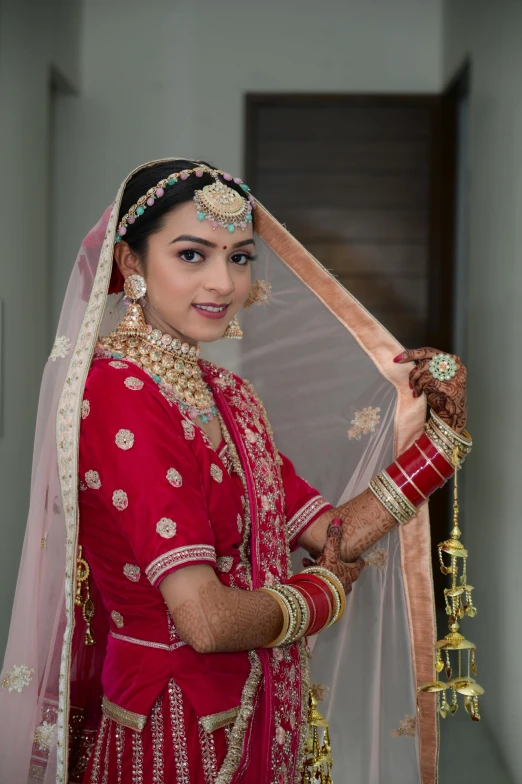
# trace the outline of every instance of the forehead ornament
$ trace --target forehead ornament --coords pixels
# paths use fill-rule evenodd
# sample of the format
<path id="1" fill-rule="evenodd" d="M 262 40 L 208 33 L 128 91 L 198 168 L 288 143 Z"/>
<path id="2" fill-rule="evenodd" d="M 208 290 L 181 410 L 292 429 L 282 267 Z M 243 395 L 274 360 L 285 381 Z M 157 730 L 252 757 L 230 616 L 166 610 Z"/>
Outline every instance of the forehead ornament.
<path id="1" fill-rule="evenodd" d="M 255 200 L 249 192 L 249 187 L 239 178 L 234 178 L 229 173 L 200 165 L 194 168 L 173 173 L 148 190 L 146 194 L 140 197 L 122 218 L 118 226 L 115 242 L 120 242 L 126 234 L 129 227 L 133 225 L 137 219 L 143 215 L 146 209 L 152 207 L 158 199 L 164 195 L 166 188 L 176 185 L 180 180 L 185 181 L 190 176 L 202 177 L 204 173 L 210 174 L 216 182 L 196 191 L 194 198 L 198 219 L 202 221 L 206 219 L 210 221 L 213 229 L 220 227 L 226 228 L 232 234 L 236 228 L 246 229 L 247 225 L 252 222 L 252 211 L 255 206 Z M 240 186 L 245 193 L 243 196 L 220 180 L 220 176 L 226 181 L 231 181 Z"/>

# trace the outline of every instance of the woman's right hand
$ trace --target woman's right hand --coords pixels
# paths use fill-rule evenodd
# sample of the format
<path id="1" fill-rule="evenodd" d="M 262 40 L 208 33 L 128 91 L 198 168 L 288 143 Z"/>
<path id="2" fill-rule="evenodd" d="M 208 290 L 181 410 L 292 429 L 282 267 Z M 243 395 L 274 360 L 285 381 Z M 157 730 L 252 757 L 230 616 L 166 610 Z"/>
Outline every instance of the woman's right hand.
<path id="1" fill-rule="evenodd" d="M 363 559 L 359 558 L 354 562 L 348 563 L 341 560 L 341 551 L 342 523 L 340 518 L 334 518 L 328 527 L 326 543 L 321 554 L 314 565 L 326 568 L 333 572 L 338 578 L 342 584 L 346 595 L 351 592 L 353 583 L 357 580 L 365 564 Z"/>

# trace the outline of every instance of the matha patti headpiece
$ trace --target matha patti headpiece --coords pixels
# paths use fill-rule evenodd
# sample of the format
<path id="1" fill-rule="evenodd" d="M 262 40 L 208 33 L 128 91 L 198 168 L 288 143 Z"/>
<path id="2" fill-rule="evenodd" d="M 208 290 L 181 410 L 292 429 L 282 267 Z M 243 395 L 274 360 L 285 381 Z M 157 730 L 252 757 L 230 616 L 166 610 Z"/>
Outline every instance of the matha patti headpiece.
<path id="1" fill-rule="evenodd" d="M 228 173 L 201 165 L 194 168 L 176 172 L 163 179 L 155 186 L 149 189 L 145 195 L 141 196 L 122 218 L 118 226 L 115 242 L 119 242 L 126 234 L 129 226 L 133 224 L 145 211 L 148 207 L 152 207 L 157 199 L 163 196 L 166 188 L 176 184 L 180 180 L 186 180 L 189 176 L 194 175 L 199 178 L 205 173 L 210 174 L 215 180 L 214 184 L 205 186 L 194 195 L 199 220 L 210 220 L 213 228 L 224 227 L 232 234 L 236 228 L 245 229 L 252 220 L 252 211 L 255 206 L 255 200 L 249 192 L 249 187 L 238 177 L 234 178 Z M 241 187 L 247 194 L 246 198 L 219 180 L 220 175 L 227 181 L 232 181 Z"/>

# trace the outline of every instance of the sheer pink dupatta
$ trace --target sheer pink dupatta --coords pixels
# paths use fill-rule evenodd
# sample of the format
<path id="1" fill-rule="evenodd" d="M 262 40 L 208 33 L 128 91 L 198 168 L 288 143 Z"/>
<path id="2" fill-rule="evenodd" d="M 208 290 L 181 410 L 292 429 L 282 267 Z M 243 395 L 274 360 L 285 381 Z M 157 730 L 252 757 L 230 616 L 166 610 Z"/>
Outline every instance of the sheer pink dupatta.
<path id="1" fill-rule="evenodd" d="M 84 240 L 69 282 L 58 330 L 58 336 L 44 374 L 38 414 L 29 517 L 0 691 L 0 780 L 20 784 L 28 781 L 67 782 L 69 760 L 78 745 L 74 730 L 69 741 L 69 724 L 79 713 L 89 720 L 86 697 L 98 693 L 102 646 L 81 668 L 74 639 L 75 611 L 75 575 L 78 532 L 78 444 L 84 385 L 97 337 L 112 330 L 123 314 L 117 298 L 108 294 L 118 207 L 128 177 L 120 188 L 115 202 Z M 335 503 L 364 489 L 370 478 L 417 435 L 423 424 L 423 403 L 411 399 L 406 370 L 391 363 L 400 346 L 271 215 L 258 206 L 255 213 L 259 259 L 254 273 L 271 281 L 274 295 L 268 308 L 253 308 L 242 316 L 245 333 L 240 359 L 240 372 L 254 382 L 268 409 L 278 447 L 294 461 L 299 472 Z M 427 514 L 423 513 L 413 522 L 380 542 L 382 569 L 368 566 L 352 593 L 343 623 L 318 639 L 312 664 L 313 680 L 332 687 L 326 709 L 331 721 L 336 753 L 336 781 L 364 784 L 433 783 L 436 776 L 436 723 L 433 703 L 427 700 L 412 737 L 395 737 L 391 734 L 408 715 L 416 716 L 415 684 L 431 678 L 434 628 Z M 369 429 L 357 425 L 365 408 L 374 412 Z"/>

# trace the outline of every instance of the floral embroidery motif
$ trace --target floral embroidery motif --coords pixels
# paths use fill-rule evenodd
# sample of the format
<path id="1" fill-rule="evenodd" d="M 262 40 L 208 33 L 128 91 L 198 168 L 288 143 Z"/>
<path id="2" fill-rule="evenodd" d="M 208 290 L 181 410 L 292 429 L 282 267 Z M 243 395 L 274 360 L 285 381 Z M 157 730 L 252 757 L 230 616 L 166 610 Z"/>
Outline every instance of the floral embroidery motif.
<path id="1" fill-rule="evenodd" d="M 157 523 L 156 528 L 157 533 L 164 538 L 169 539 L 175 536 L 177 528 L 177 526 L 175 522 L 168 518 L 164 517 Z"/>
<path id="2" fill-rule="evenodd" d="M 380 547 L 376 547 L 370 551 L 368 555 L 364 558 L 366 564 L 374 567 L 379 570 L 384 570 L 388 560 L 388 551 L 384 548 Z"/>
<path id="3" fill-rule="evenodd" d="M 108 363 L 109 365 L 110 366 L 116 369 L 126 369 L 130 366 L 124 362 L 116 361 L 112 361 Z"/>
<path id="4" fill-rule="evenodd" d="M 189 546 L 179 547 L 161 555 L 150 563 L 146 569 L 146 574 L 152 585 L 155 585 L 160 577 L 172 568 L 196 561 L 206 561 L 211 563 L 212 565 L 216 563 L 216 554 L 214 548 L 208 545 L 191 545 Z"/>
<path id="5" fill-rule="evenodd" d="M 120 511 L 122 511 L 128 507 L 128 497 L 124 490 L 116 490 L 113 494 L 112 499 L 113 505 Z"/>
<path id="6" fill-rule="evenodd" d="M 193 440 L 195 437 L 195 427 L 193 423 L 187 420 L 182 420 L 182 426 L 184 431 L 184 435 L 186 440 Z"/>
<path id="7" fill-rule="evenodd" d="M 54 362 L 59 358 L 65 358 L 70 351 L 71 347 L 71 342 L 67 336 L 57 336 L 50 355 L 50 359 Z"/>
<path id="8" fill-rule="evenodd" d="M 216 465 L 215 464 L 211 464 L 210 468 L 210 472 L 211 476 L 216 482 L 221 483 L 223 478 L 223 473 L 221 469 Z"/>
<path id="9" fill-rule="evenodd" d="M 87 489 L 87 485 L 81 480 L 79 482 L 79 491 L 84 491 Z"/>
<path id="10" fill-rule="evenodd" d="M 124 383 L 127 388 L 133 390 L 137 391 L 142 389 L 144 385 L 144 381 L 134 377 L 130 376 L 125 379 Z"/>
<path id="11" fill-rule="evenodd" d="M 85 479 L 86 485 L 90 488 L 95 490 L 100 489 L 102 485 L 98 472 L 94 470 L 88 470 L 85 475 Z"/>
<path id="12" fill-rule="evenodd" d="M 348 430 L 348 438 L 360 440 L 361 435 L 366 435 L 371 432 L 374 433 L 380 421 L 380 407 L 375 408 L 367 407 L 360 411 L 356 412 L 354 418 L 350 423 L 354 426 Z"/>
<path id="13" fill-rule="evenodd" d="M 126 563 L 123 568 L 123 573 L 130 581 L 135 583 L 139 582 L 141 574 L 141 568 L 137 565 Z"/>
<path id="14" fill-rule="evenodd" d="M 89 400 L 84 399 L 82 403 L 81 411 L 81 415 L 82 419 L 86 419 L 89 415 L 90 413 L 90 404 Z"/>
<path id="15" fill-rule="evenodd" d="M 124 451 L 128 450 L 132 448 L 134 444 L 134 434 L 130 431 L 126 429 L 120 429 L 115 437 L 115 442 L 118 447 Z"/>
<path id="16" fill-rule="evenodd" d="M 182 477 L 180 473 L 174 468 L 170 468 L 167 473 L 166 477 L 170 484 L 175 487 L 178 488 L 182 486 Z"/>
<path id="17" fill-rule="evenodd" d="M 111 617 L 113 621 L 118 628 L 122 628 L 124 625 L 124 620 L 122 615 L 117 611 L 113 610 L 111 613 Z"/>
<path id="18" fill-rule="evenodd" d="M 222 556 L 217 558 L 217 563 L 216 561 L 217 568 L 220 572 L 224 573 L 228 573 L 232 567 L 233 563 L 233 556 Z"/>
<path id="19" fill-rule="evenodd" d="M 282 726 L 278 726 L 276 729 L 276 739 L 279 744 L 282 745 L 284 744 L 286 736 L 286 732 Z"/>
<path id="20" fill-rule="evenodd" d="M 14 665 L 8 672 L 6 677 L 2 681 L 1 688 L 8 688 L 8 692 L 16 691 L 20 694 L 24 687 L 28 686 L 31 683 L 35 670 L 26 666 L 22 664 L 23 665 Z"/>
<path id="21" fill-rule="evenodd" d="M 416 718 L 408 713 L 405 718 L 400 721 L 400 726 L 390 732 L 391 736 L 395 738 L 403 736 L 410 737 L 415 737 L 416 731 Z"/>
<path id="22" fill-rule="evenodd" d="M 47 721 L 43 721 L 36 729 L 33 742 L 38 744 L 40 751 L 50 751 L 54 743 L 56 728 L 56 723 L 51 723 Z"/>

